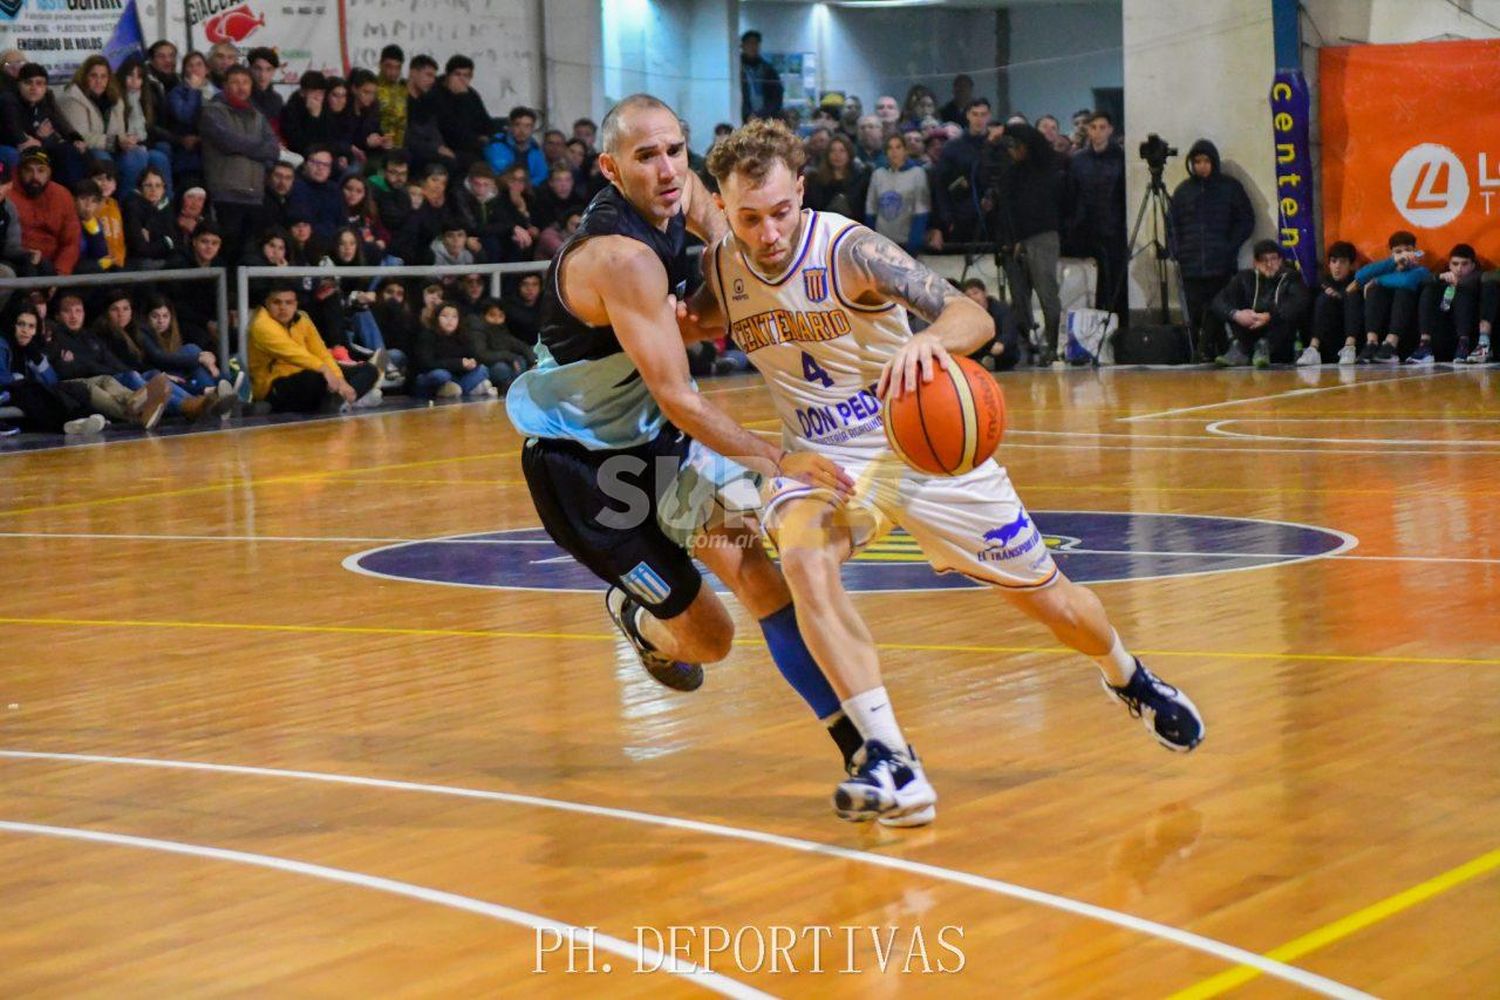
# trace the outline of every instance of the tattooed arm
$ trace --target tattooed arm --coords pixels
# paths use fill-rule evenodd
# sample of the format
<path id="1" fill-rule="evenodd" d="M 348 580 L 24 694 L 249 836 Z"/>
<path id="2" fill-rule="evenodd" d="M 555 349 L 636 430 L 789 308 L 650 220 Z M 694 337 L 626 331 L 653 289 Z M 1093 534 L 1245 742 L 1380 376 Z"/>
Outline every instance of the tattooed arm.
<path id="1" fill-rule="evenodd" d="M 945 364 L 949 353 L 967 355 L 995 337 L 994 323 L 989 313 L 884 236 L 860 226 L 840 242 L 837 261 L 839 287 L 847 300 L 860 306 L 877 307 L 896 301 L 931 324 L 901 348 L 882 374 L 877 393 L 883 396 L 889 387 L 898 395 L 915 390 L 919 373 L 923 383 L 931 380 L 934 364 Z"/>

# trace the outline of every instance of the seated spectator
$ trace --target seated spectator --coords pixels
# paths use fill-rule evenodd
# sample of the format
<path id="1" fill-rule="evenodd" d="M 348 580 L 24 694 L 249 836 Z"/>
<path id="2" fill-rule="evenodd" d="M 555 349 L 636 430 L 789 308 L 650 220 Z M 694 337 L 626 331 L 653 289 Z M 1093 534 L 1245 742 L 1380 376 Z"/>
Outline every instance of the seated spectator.
<path id="1" fill-rule="evenodd" d="M 159 351 L 148 352 L 135 323 L 132 299 L 123 289 L 110 289 L 102 298 L 104 309 L 94 325 L 93 335 L 99 339 L 114 356 L 124 361 L 133 371 L 127 376 L 115 375 L 127 388 L 140 389 L 150 380 L 165 374 L 170 382 L 166 413 L 170 415 L 180 415 L 191 422 L 228 412 L 235 400 L 232 389 L 220 398 L 216 383 L 206 388 L 199 386 L 196 394 L 190 391 L 192 384 L 184 377 L 161 371 L 152 361 L 163 354 Z"/>
<path id="2" fill-rule="evenodd" d="M 266 401 L 273 412 L 318 413 L 325 405 L 378 406 L 381 400 L 380 372 L 370 364 L 339 365 L 327 349 L 309 317 L 298 309 L 297 289 L 288 284 L 275 284 L 268 290 L 250 325 L 249 362 L 254 399 Z"/>
<path id="3" fill-rule="evenodd" d="M 380 128 L 391 149 L 404 147 L 407 116 L 407 82 L 401 75 L 405 62 L 405 56 L 400 46 L 392 44 L 384 47 L 380 53 L 378 78 L 375 82 L 376 96 Z"/>
<path id="4" fill-rule="evenodd" d="M 207 396 L 216 400 L 219 412 L 227 412 L 237 397 L 237 384 L 245 378 L 242 372 L 231 382 L 225 375 L 214 353 L 183 339 L 172 303 L 164 296 L 156 292 L 147 299 L 144 308 L 144 321 L 137 324 L 135 339 L 143 351 L 150 368 L 163 372 L 193 395 Z"/>
<path id="5" fill-rule="evenodd" d="M 290 214 L 294 207 L 296 172 L 291 164 L 283 161 L 279 161 L 270 167 L 267 173 L 266 188 L 257 225 L 262 229 L 273 226 L 285 228 L 289 225 Z"/>
<path id="6" fill-rule="evenodd" d="M 50 368 L 39 332 L 42 319 L 30 305 L 22 308 L 14 318 L 11 332 L 0 339 L 0 392 L 8 397 L 6 405 L 19 409 L 22 414 L 17 424 L 22 431 L 76 435 L 102 432 L 109 422 L 103 415 L 91 412 L 90 394 L 86 387 L 76 384 L 62 385 Z"/>
<path id="7" fill-rule="evenodd" d="M 222 89 L 229 75 L 229 70 L 239 64 L 239 51 L 236 45 L 231 42 L 224 41 L 213 44 L 208 52 L 208 62 L 211 81 Z"/>
<path id="8" fill-rule="evenodd" d="M 527 260 L 532 258 L 536 241 L 540 234 L 540 228 L 536 223 L 536 193 L 532 186 L 528 169 L 519 163 L 500 176 L 501 190 L 501 207 L 506 211 L 511 235 L 506 260 Z"/>
<path id="9" fill-rule="evenodd" d="M 219 89 L 210 79 L 208 62 L 201 53 L 189 52 L 183 57 L 179 84 L 167 94 L 167 105 L 178 136 L 177 144 L 183 151 L 197 153 L 199 146 L 197 126 L 204 104 L 218 95 Z M 174 151 L 174 168 L 183 173 L 186 168 L 178 162 L 179 155 Z M 191 141 L 185 141 L 190 134 Z"/>
<path id="10" fill-rule="evenodd" d="M 462 320 L 466 323 L 472 316 L 481 314 L 485 304 L 488 300 L 487 276 L 480 274 L 465 274 L 454 284 L 451 300 L 459 307 Z"/>
<path id="11" fill-rule="evenodd" d="M 399 278 L 381 278 L 375 286 L 376 301 L 370 310 L 385 342 L 390 361 L 402 374 L 406 371 L 413 353 L 418 331 L 418 324 L 406 304 L 406 288 Z"/>
<path id="12" fill-rule="evenodd" d="M 225 72 L 224 92 L 205 104 L 199 118 L 199 131 L 202 137 L 206 186 L 214 204 L 216 222 L 222 231 L 229 260 L 237 260 L 260 222 L 264 195 L 266 169 L 280 157 L 280 145 L 268 122 L 250 102 L 251 76 L 243 66 L 232 66 Z"/>
<path id="13" fill-rule="evenodd" d="M 538 116 L 536 112 L 525 106 L 516 106 L 510 111 L 505 132 L 493 139 L 485 148 L 485 158 L 497 176 L 503 177 L 513 165 L 519 164 L 525 167 L 532 185 L 541 185 L 546 181 L 549 165 L 540 147 L 533 136 Z"/>
<path id="14" fill-rule="evenodd" d="M 1305 287 L 1296 269 L 1286 264 L 1280 247 L 1274 240 L 1261 240 L 1254 245 L 1254 267 L 1237 272 L 1214 299 L 1211 308 L 1214 319 L 1227 325 L 1230 336 L 1230 349 L 1215 360 L 1222 368 L 1252 364 L 1257 368 L 1268 368 L 1274 358 L 1289 357 L 1297 324 L 1306 310 Z"/>
<path id="15" fill-rule="evenodd" d="M 350 71 L 348 82 L 349 103 L 348 114 L 356 124 L 354 130 L 354 145 L 368 156 L 378 156 L 391 148 L 390 138 L 382 133 L 378 100 L 378 87 L 375 75 L 365 68 L 355 68 Z"/>
<path id="16" fill-rule="evenodd" d="M 553 164 L 547 183 L 536 195 L 534 222 L 542 231 L 538 236 L 536 256 L 540 259 L 550 259 L 556 252 L 565 236 L 566 221 L 569 216 L 583 213 L 589 200 L 575 185 L 573 174 L 565 158 Z"/>
<path id="17" fill-rule="evenodd" d="M 323 145 L 309 147 L 307 157 L 302 166 L 302 172 L 295 182 L 291 197 L 292 209 L 312 220 L 315 237 L 331 238 L 340 226 L 345 216 L 343 195 L 334 174 L 335 160 L 333 152 Z"/>
<path id="18" fill-rule="evenodd" d="M 277 122 L 286 103 L 274 87 L 280 66 L 279 56 L 274 48 L 262 46 L 250 49 L 247 60 L 252 79 L 251 102 L 269 122 Z"/>
<path id="19" fill-rule="evenodd" d="M 449 174 L 441 164 L 433 164 L 427 171 L 420 189 L 420 203 L 414 206 L 399 233 L 395 234 L 393 242 L 397 255 L 409 263 L 433 264 L 433 240 L 440 240 L 443 232 L 453 224 L 461 224 L 461 213 L 448 190 Z"/>
<path id="20" fill-rule="evenodd" d="M 181 82 L 177 72 L 178 62 L 178 49 L 172 42 L 162 39 L 153 43 L 148 49 L 146 55 L 147 81 L 155 93 L 158 107 L 164 109 L 167 97 Z"/>
<path id="21" fill-rule="evenodd" d="M 345 178 L 341 186 L 343 213 L 340 228 L 349 228 L 357 233 L 365 248 L 364 256 L 374 264 L 382 263 L 391 236 L 382 223 L 368 184 L 363 177 L 356 174 Z"/>
<path id="22" fill-rule="evenodd" d="M 185 247 L 202 224 L 211 220 L 207 193 L 204 188 L 195 186 L 181 192 L 176 207 L 174 241 L 178 247 Z"/>
<path id="23" fill-rule="evenodd" d="M 83 274 L 99 273 L 120 267 L 119 263 L 111 255 L 110 248 L 98 216 L 102 203 L 102 196 L 98 186 L 94 181 L 86 179 L 76 183 L 73 190 L 74 202 L 80 228 L 80 257 L 74 273 Z"/>
<path id="24" fill-rule="evenodd" d="M 554 257 L 568 238 L 575 233 L 580 226 L 583 215 L 583 209 L 573 208 L 566 216 L 562 222 L 549 225 L 539 236 L 537 242 L 537 259 L 550 259 Z"/>
<path id="25" fill-rule="evenodd" d="M 1422 255 L 1417 248 L 1415 235 L 1401 229 L 1388 238 L 1389 258 L 1368 264 L 1357 271 L 1349 287 L 1350 291 L 1363 291 L 1366 340 L 1357 358 L 1357 363 L 1398 363 L 1398 353 L 1412 351 L 1418 342 L 1419 298 L 1422 286 L 1431 280 L 1431 271 L 1418 263 Z"/>
<path id="26" fill-rule="evenodd" d="M 468 265 L 476 263 L 475 256 L 467 246 L 468 236 L 461 221 L 455 219 L 444 225 L 441 236 L 433 240 L 430 246 L 433 264 L 437 266 Z M 453 284 L 455 280 L 451 275 L 444 278 L 444 286 Z"/>
<path id="27" fill-rule="evenodd" d="M 15 209 L 20 228 L 22 245 L 30 257 L 24 270 L 33 275 L 71 275 L 79 260 L 81 232 L 72 196 L 66 188 L 52 180 L 52 165 L 49 155 L 34 145 L 22 154 L 17 183 L 11 186 L 8 199 Z"/>
<path id="28" fill-rule="evenodd" d="M 528 344 L 536 344 L 542 323 L 541 302 L 543 279 L 540 273 L 522 274 L 517 282 L 515 296 L 506 298 L 503 302 L 503 308 L 507 316 L 507 324 L 511 333 Z"/>
<path id="29" fill-rule="evenodd" d="M 561 130 L 555 129 L 544 130 L 541 142 L 543 155 L 549 165 L 549 178 L 555 165 L 567 159 L 567 138 Z M 689 124 L 683 121 L 683 135 L 688 144 L 689 168 L 697 172 L 702 165 L 702 157 L 696 155 L 691 147 L 691 132 Z"/>
<path id="30" fill-rule="evenodd" d="M 1492 351 L 1491 340 L 1494 327 L 1500 320 L 1500 268 L 1483 273 L 1481 277 L 1481 309 L 1478 327 L 1478 342 L 1464 358 L 1455 356 L 1455 363 L 1460 363 L 1484 365 L 1490 363 L 1494 356 Z"/>
<path id="31" fill-rule="evenodd" d="M 115 81 L 120 93 L 124 124 L 124 142 L 135 142 L 139 148 L 146 151 L 146 162 L 168 178 L 172 170 L 172 133 L 159 122 L 164 105 L 164 99 L 159 99 L 155 89 L 147 84 L 145 67 L 136 56 L 123 62 L 115 73 Z M 135 179 L 116 173 L 123 181 L 123 190 L 133 190 L 139 182 L 138 170 Z"/>
<path id="32" fill-rule="evenodd" d="M 176 226 L 179 215 L 166 193 L 166 180 L 164 174 L 153 166 L 142 173 L 137 191 L 127 195 L 123 208 L 123 225 L 126 242 L 128 266 L 134 270 L 153 270 L 162 268 L 174 253 L 177 237 Z"/>
<path id="33" fill-rule="evenodd" d="M 100 193 L 100 206 L 96 216 L 108 247 L 110 257 L 120 266 L 128 266 L 128 248 L 124 231 L 121 204 L 116 200 L 117 182 L 117 169 L 111 161 L 97 160 L 87 168 L 86 177 L 97 185 Z"/>
<path id="34" fill-rule="evenodd" d="M 483 299 L 475 313 L 464 318 L 462 328 L 469 341 L 469 349 L 473 356 L 487 372 L 489 380 L 502 397 L 518 375 L 536 364 L 532 348 L 511 334 L 506 325 L 506 316 L 502 304 L 495 299 Z"/>
<path id="35" fill-rule="evenodd" d="M 479 244 L 478 252 L 487 261 L 494 262 L 508 259 L 506 254 L 512 245 L 515 225 L 505 203 L 499 199 L 499 189 L 493 172 L 486 162 L 480 161 L 470 166 L 464 183 L 455 194 L 455 206 L 471 239 Z"/>
<path id="36" fill-rule="evenodd" d="M 57 299 L 56 317 L 45 343 L 48 364 L 62 384 L 73 383 L 89 392 L 91 406 L 110 419 L 134 422 L 148 430 L 154 428 L 168 408 L 172 396 L 170 380 L 162 373 L 147 379 L 112 352 L 106 343 L 84 327 L 85 311 L 81 296 L 65 290 Z"/>
<path id="37" fill-rule="evenodd" d="M 11 167 L 17 167 L 22 153 L 34 148 L 46 153 L 56 169 L 65 171 L 85 154 L 88 145 L 60 110 L 54 96 L 48 89 L 47 68 L 35 63 L 26 63 L 18 73 L 16 91 L 0 95 L 0 161 Z"/>
<path id="38" fill-rule="evenodd" d="M 987 286 L 982 279 L 976 277 L 965 280 L 960 287 L 964 294 L 987 311 L 994 323 L 995 335 L 988 343 L 982 345 L 969 355 L 974 360 L 978 361 L 991 371 L 1008 371 L 1016 367 L 1020 360 L 1021 346 L 1017 328 L 1006 305 L 988 294 Z"/>
<path id="39" fill-rule="evenodd" d="M 402 230 L 413 209 L 412 199 L 408 192 L 410 172 L 410 159 L 405 150 L 393 150 L 384 157 L 381 173 L 369 180 L 381 222 L 393 238 Z"/>
<path id="40" fill-rule="evenodd" d="M 1420 339 L 1418 346 L 1406 360 L 1410 364 L 1431 364 L 1437 361 L 1447 362 L 1470 355 L 1470 347 L 1477 339 L 1481 305 L 1481 276 L 1474 248 L 1467 243 L 1459 243 L 1451 250 L 1446 270 L 1438 273 L 1433 281 L 1422 286 L 1419 301 Z"/>
<path id="41" fill-rule="evenodd" d="M 279 119 L 279 130 L 282 142 L 289 149 L 303 156 L 310 156 L 310 149 L 315 145 L 326 148 L 335 131 L 331 114 L 326 107 L 328 84 L 324 74 L 310 69 L 301 76 L 298 89 L 284 102 Z"/>
<path id="42" fill-rule="evenodd" d="M 1363 324 L 1363 303 L 1361 293 L 1347 289 L 1355 270 L 1356 249 L 1351 242 L 1337 241 L 1330 246 L 1318 287 L 1312 296 L 1313 301 L 1308 346 L 1297 360 L 1298 366 L 1314 366 L 1336 357 L 1340 365 L 1352 365 L 1356 363 L 1358 344 Z"/>
<path id="43" fill-rule="evenodd" d="M 217 302 L 214 282 L 204 281 L 182 282 L 173 293 L 181 332 L 185 339 L 204 349 L 217 349 L 218 339 Z M 221 266 L 220 254 L 224 247 L 223 237 L 217 226 L 209 222 L 201 222 L 186 244 L 182 245 L 167 266 L 172 269 L 194 269 Z"/>
<path id="44" fill-rule="evenodd" d="M 290 266 L 289 245 L 292 239 L 287 231 L 276 225 L 261 231 L 243 259 L 243 263 L 250 266 L 279 268 Z M 251 278 L 247 289 L 250 302 L 262 301 L 265 293 L 271 285 L 289 279 L 278 278 Z"/>
<path id="45" fill-rule="evenodd" d="M 352 277 L 337 279 L 321 279 L 310 312 L 325 342 L 338 358 L 336 347 L 343 346 L 351 356 L 366 359 L 372 358 L 385 347 L 383 336 L 375 317 L 370 310 L 376 299 L 371 279 Z M 337 268 L 370 266 L 370 261 L 365 257 L 364 245 L 355 229 L 343 228 L 336 233 L 331 254 L 319 263 Z"/>
<path id="46" fill-rule="evenodd" d="M 473 89 L 474 63 L 468 56 L 454 55 L 447 60 L 443 76 L 433 91 L 438 126 L 444 144 L 453 151 L 456 167 L 460 171 L 468 169 L 469 165 L 481 158 L 494 130 L 491 116 L 479 94 Z"/>
<path id="47" fill-rule="evenodd" d="M 853 141 L 840 134 L 832 137 L 823 161 L 808 177 L 805 204 L 814 210 L 839 214 L 858 222 L 864 222 L 870 172 L 856 159 Z"/>
<path id="48" fill-rule="evenodd" d="M 407 83 L 407 113 L 405 147 L 411 154 L 416 165 L 427 166 L 440 163 L 452 171 L 458 165 L 455 151 L 446 144 L 439 123 L 439 108 L 435 91 L 437 64 L 429 55 L 416 55 L 410 62 Z"/>
<path id="49" fill-rule="evenodd" d="M 421 398 L 493 397 L 499 394 L 490 381 L 488 369 L 473 356 L 473 345 L 460 332 L 461 317 L 457 304 L 443 301 L 433 312 L 431 321 L 424 324 L 418 335 L 414 365 L 414 392 Z"/>
<path id="50" fill-rule="evenodd" d="M 376 114 L 373 110 L 363 115 L 355 110 L 348 83 L 340 77 L 332 76 L 327 79 L 327 95 L 325 99 L 325 114 L 328 119 L 328 137 L 326 141 L 345 173 L 362 167 L 367 160 L 367 152 L 363 145 L 373 134 L 378 138 Z"/>
<path id="51" fill-rule="evenodd" d="M 19 273 L 31 271 L 31 258 L 22 241 L 21 222 L 15 206 L 9 199 L 12 183 L 10 170 L 4 163 L 0 163 L 0 278 L 13 278 Z M 9 289 L 0 289 L 0 315 L 3 315 L 12 293 Z"/>

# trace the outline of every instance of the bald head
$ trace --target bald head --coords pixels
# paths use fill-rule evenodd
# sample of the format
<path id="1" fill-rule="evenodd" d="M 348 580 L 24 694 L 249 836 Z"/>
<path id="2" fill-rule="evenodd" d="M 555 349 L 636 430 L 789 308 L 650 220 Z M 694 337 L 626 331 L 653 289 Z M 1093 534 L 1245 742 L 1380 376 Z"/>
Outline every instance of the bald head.
<path id="1" fill-rule="evenodd" d="M 636 113 L 643 111 L 664 111 L 676 120 L 676 115 L 668 105 L 654 96 L 643 93 L 637 93 L 623 99 L 611 108 L 604 118 L 600 132 L 600 150 L 616 156 L 621 155 L 621 144 L 627 132 L 629 119 Z"/>

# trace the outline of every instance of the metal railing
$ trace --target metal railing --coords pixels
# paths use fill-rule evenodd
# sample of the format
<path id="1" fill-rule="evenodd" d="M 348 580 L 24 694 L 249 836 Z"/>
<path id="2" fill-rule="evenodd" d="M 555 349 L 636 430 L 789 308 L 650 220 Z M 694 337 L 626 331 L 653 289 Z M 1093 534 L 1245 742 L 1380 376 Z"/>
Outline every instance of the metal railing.
<path id="1" fill-rule="evenodd" d="M 84 275 L 21 278 L 0 278 L 0 291 L 39 288 L 47 289 L 85 287 L 109 288 L 128 285 L 211 281 L 215 282 L 217 333 L 220 361 L 228 361 L 230 351 L 227 282 L 227 270 L 222 267 L 203 267 L 188 269 L 168 269 L 149 271 L 123 271 Z"/>

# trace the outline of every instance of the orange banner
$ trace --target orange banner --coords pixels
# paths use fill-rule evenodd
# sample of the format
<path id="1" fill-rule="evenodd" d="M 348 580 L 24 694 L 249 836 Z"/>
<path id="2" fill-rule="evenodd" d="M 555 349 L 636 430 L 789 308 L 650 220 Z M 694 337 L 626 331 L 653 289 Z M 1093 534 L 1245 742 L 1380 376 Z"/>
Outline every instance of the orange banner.
<path id="1" fill-rule="evenodd" d="M 1483 40 L 1320 48 L 1320 100 L 1324 243 L 1348 239 L 1371 260 L 1387 257 L 1386 240 L 1394 230 L 1412 230 L 1434 270 L 1441 270 L 1454 243 L 1469 242 L 1490 267 L 1500 261 L 1500 82 L 1500 40 Z"/>

